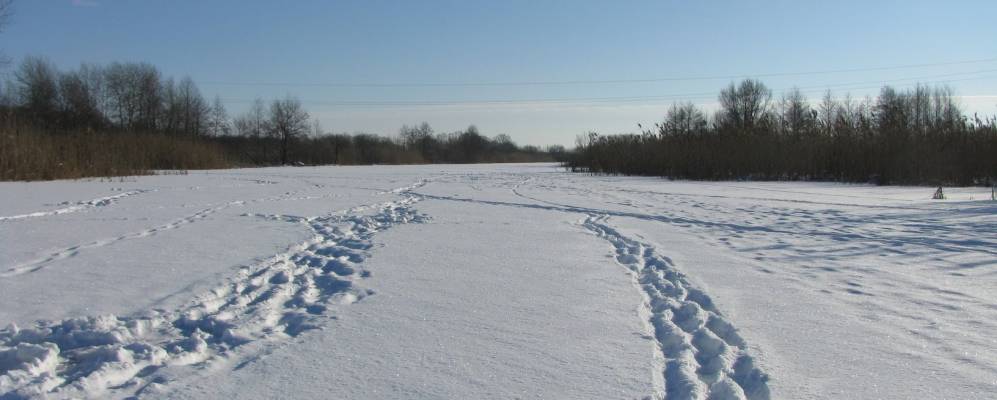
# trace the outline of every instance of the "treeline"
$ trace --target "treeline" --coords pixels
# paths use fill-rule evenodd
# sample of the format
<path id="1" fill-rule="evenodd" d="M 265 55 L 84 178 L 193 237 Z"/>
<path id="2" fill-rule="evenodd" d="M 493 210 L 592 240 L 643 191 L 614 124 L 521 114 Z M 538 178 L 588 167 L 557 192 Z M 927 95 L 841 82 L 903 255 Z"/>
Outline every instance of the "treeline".
<path id="1" fill-rule="evenodd" d="M 45 179 L 142 173 L 153 169 L 192 169 L 240 166 L 403 163 L 454 163 L 550 161 L 564 154 L 563 147 L 541 148 L 516 145 L 506 134 L 490 138 L 483 135 L 473 126 L 456 132 L 437 134 L 425 123 L 415 127 L 403 127 L 398 137 L 387 137 L 370 134 L 336 134 L 324 131 L 312 120 L 300 101 L 290 96 L 270 101 L 256 100 L 245 113 L 230 119 L 220 97 L 208 102 L 192 79 L 165 77 L 156 67 L 146 63 L 114 63 L 105 66 L 85 64 L 74 70 L 61 71 L 44 58 L 26 57 L 13 71 L 13 79 L 0 86 L 0 179 Z"/>
<path id="2" fill-rule="evenodd" d="M 519 147 L 508 135 L 500 134 L 491 139 L 484 135 L 473 125 L 465 129 L 446 133 L 435 133 L 429 124 L 425 122 L 414 127 L 402 126 L 398 136 L 390 137 L 367 133 L 341 134 L 325 132 L 316 123 L 310 128 L 302 126 L 302 133 L 294 136 L 287 148 L 292 155 L 291 161 L 308 165 L 336 164 L 343 165 L 386 164 L 464 163 L 493 163 L 559 161 L 565 159 L 566 149 L 562 146 L 550 146 L 543 148 L 528 145 Z M 253 165 L 269 165 L 279 163 L 282 149 L 282 136 L 270 134 L 261 99 L 257 100 L 248 112 L 235 118 L 235 135 L 218 137 L 217 141 L 246 162 Z"/>
<path id="3" fill-rule="evenodd" d="M 848 96 L 838 99 L 829 90 L 815 106 L 796 88 L 774 101 L 771 90 L 759 81 L 750 79 L 724 88 L 718 97 L 719 108 L 712 116 L 690 103 L 675 103 L 666 113 L 664 121 L 638 134 L 604 135 L 592 133 L 579 138 L 577 147 L 565 165 L 575 171 L 633 175 L 653 175 L 681 179 L 712 180 L 820 180 L 885 184 L 987 184 L 997 178 L 997 119 L 965 116 L 949 88 L 920 85 L 906 91 L 884 86 L 877 97 L 856 100 Z"/>

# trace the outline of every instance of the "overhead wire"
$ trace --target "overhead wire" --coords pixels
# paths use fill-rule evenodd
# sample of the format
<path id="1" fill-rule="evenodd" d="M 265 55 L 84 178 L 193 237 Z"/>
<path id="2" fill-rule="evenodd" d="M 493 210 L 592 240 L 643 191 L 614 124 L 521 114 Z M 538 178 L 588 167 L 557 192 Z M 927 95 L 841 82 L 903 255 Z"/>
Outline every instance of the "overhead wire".
<path id="1" fill-rule="evenodd" d="M 197 81 L 202 85 L 239 86 L 318 87 L 352 87 L 356 88 L 373 87 L 461 87 L 488 86 L 523 86 L 608 84 L 667 82 L 715 80 L 723 80 L 747 78 L 761 78 L 787 76 L 821 75 L 843 73 L 882 71 L 986 63 L 997 62 L 997 58 L 943 62 L 912 64 L 889 66 L 807 71 L 744 74 L 689 77 L 668 77 L 624 79 L 578 80 L 569 80 L 482 82 L 411 82 L 377 83 L 372 82 L 362 83 L 336 82 L 282 82 L 207 80 Z"/>
<path id="2" fill-rule="evenodd" d="M 659 95 L 631 96 L 582 97 L 546 98 L 494 99 L 438 100 L 312 100 L 302 100 L 303 103 L 314 105 L 364 107 L 371 106 L 375 107 L 392 106 L 442 106 L 465 105 L 490 105 L 564 103 L 628 103 L 645 101 L 668 100 L 698 100 L 716 97 L 716 91 L 712 92 L 679 93 Z M 783 92 L 794 89 L 798 89 L 803 93 L 821 92 L 835 88 L 850 90 L 876 89 L 884 85 L 895 85 L 899 82 L 911 82 L 902 86 L 909 86 L 919 84 L 941 84 L 955 82 L 997 78 L 997 76 L 989 76 L 929 81 L 921 80 L 963 76 L 997 72 L 996 69 L 912 77 L 888 80 L 875 80 L 854 82 L 836 83 L 824 85 L 796 87 L 773 90 L 773 92 Z M 256 101 L 254 99 L 222 98 L 223 102 L 244 103 Z M 875 86 L 860 86 L 862 85 L 877 85 Z"/>

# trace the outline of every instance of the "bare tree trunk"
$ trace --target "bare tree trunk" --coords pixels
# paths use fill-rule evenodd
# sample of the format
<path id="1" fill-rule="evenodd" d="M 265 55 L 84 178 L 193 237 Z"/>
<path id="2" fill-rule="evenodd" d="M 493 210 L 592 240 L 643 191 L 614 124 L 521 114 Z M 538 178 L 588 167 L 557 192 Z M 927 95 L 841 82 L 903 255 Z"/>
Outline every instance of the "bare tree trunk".
<path id="1" fill-rule="evenodd" d="M 288 135 L 284 135 L 282 136 L 281 145 L 281 165 L 287 165 L 287 155 L 288 139 Z"/>

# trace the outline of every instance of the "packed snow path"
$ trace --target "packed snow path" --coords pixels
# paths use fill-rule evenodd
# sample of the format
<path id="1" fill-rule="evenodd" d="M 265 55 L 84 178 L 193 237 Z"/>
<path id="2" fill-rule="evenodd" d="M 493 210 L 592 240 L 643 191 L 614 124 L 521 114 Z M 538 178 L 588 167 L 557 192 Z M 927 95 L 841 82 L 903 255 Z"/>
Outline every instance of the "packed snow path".
<path id="1" fill-rule="evenodd" d="M 654 247 L 624 236 L 606 224 L 607 217 L 592 215 L 585 219 L 584 226 L 612 244 L 616 250 L 618 262 L 633 272 L 636 283 L 642 289 L 651 326 L 665 361 L 664 372 L 664 397 L 660 391 L 656 397 L 683 399 L 769 399 L 767 376 L 756 367 L 751 356 L 746 354 L 746 345 L 733 326 L 718 311 L 708 295 L 691 284 L 667 257 L 656 255 Z"/>
<path id="2" fill-rule="evenodd" d="M 792 183 L 699 183 L 567 174 L 549 165 L 491 166 L 327 167 L 194 172 L 188 176 L 139 177 L 125 182 L 0 183 L 0 327 L 0 398 L 139 398 L 296 397 L 392 398 L 495 397 L 722 399 L 817 398 L 985 398 L 997 390 L 997 299 L 992 295 L 997 277 L 997 207 L 982 189 L 946 189 L 952 200 L 931 202 L 928 189 Z"/>

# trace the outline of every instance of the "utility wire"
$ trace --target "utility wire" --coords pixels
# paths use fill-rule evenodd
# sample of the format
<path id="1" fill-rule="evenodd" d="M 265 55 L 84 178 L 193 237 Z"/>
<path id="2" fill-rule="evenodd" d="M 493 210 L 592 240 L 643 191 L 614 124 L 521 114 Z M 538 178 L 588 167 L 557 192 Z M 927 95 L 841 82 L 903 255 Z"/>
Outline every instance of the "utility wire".
<path id="1" fill-rule="evenodd" d="M 315 105 L 342 106 L 427 106 L 509 104 L 550 103 L 629 102 L 636 102 L 658 100 L 698 100 L 716 97 L 716 91 L 704 92 L 641 96 L 554 98 L 510 99 L 458 100 L 450 100 L 432 101 L 426 100 L 404 101 L 350 100 L 335 101 L 311 100 L 301 100 L 305 103 Z M 841 88 L 849 90 L 878 89 L 883 85 L 894 84 L 898 82 L 911 82 L 901 86 L 911 86 L 917 84 L 941 84 L 955 82 L 996 78 L 993 76 L 988 76 L 930 81 L 919 81 L 925 79 L 935 79 L 979 74 L 997 72 L 997 68 L 977 71 L 914 77 L 883 81 L 865 81 L 801 87 L 794 87 L 804 93 L 817 93 L 834 88 Z M 255 101 L 250 99 L 224 98 L 221 100 L 232 103 L 247 103 Z M 784 92 L 795 88 L 788 88 L 772 92 Z M 861 85 L 877 85 L 875 86 L 859 86 Z"/>
<path id="2" fill-rule="evenodd" d="M 734 75 L 687 77 L 675 77 L 636 79 L 582 80 L 547 81 L 468 82 L 433 82 L 399 83 L 355 83 L 333 82 L 265 82 L 210 80 L 198 82 L 202 85 L 233 86 L 268 86 L 291 87 L 372 87 L 469 87 L 569 85 L 608 84 L 691 81 L 720 80 L 740 79 L 749 77 L 758 78 L 789 76 L 821 75 L 841 73 L 879 71 L 958 65 L 987 63 L 997 61 L 997 57 L 984 59 L 932 63 L 912 64 L 892 66 L 811 71 L 799 72 L 784 72 Z"/>

